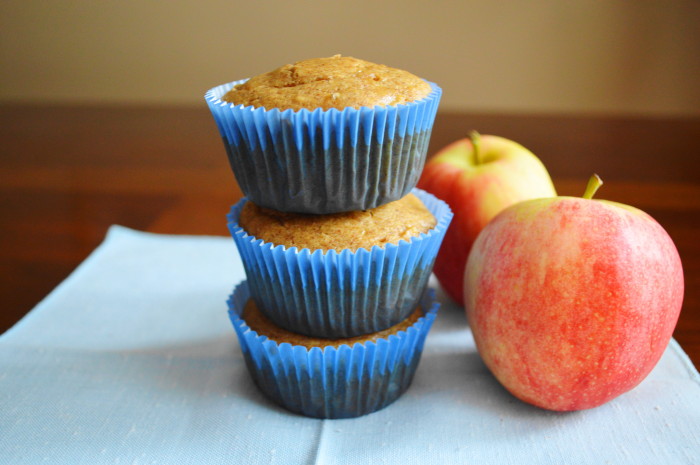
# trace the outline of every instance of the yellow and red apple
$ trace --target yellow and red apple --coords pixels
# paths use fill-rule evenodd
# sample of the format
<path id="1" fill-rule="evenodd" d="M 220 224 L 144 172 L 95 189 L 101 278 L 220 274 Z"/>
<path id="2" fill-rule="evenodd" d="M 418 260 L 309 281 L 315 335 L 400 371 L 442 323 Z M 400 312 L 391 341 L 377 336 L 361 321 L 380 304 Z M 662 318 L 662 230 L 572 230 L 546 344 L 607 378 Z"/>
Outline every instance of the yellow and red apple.
<path id="1" fill-rule="evenodd" d="M 448 203 L 454 213 L 452 223 L 446 234 L 434 266 L 434 272 L 442 287 L 450 297 L 461 305 L 463 304 L 463 281 L 464 269 L 471 246 L 479 233 L 494 216 L 510 205 L 528 199 L 557 196 L 549 174 L 540 160 L 530 151 L 516 142 L 493 135 L 480 135 L 474 131 L 469 138 L 461 139 L 443 148 L 427 162 L 417 186 L 430 192 Z"/>
<path id="2" fill-rule="evenodd" d="M 524 201 L 508 208 L 495 217 L 481 232 L 471 250 L 465 272 L 465 309 L 478 351 L 487 366 L 504 387 L 521 400 L 546 409 L 566 411 L 596 407 L 634 388 L 648 375 L 667 347 L 681 310 L 684 288 L 682 265 L 674 243 L 662 226 L 646 213 L 631 206 L 591 198 L 600 182 L 594 176 L 583 198 L 561 197 Z"/>

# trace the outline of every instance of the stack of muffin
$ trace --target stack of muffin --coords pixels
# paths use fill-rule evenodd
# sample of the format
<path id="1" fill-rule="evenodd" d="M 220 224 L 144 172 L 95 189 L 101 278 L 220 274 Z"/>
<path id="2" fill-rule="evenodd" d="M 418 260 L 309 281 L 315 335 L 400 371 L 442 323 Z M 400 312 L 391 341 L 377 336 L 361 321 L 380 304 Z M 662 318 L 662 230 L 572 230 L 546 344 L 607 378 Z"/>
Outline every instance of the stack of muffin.
<path id="1" fill-rule="evenodd" d="M 415 187 L 424 164 L 429 138 L 441 93 L 440 88 L 409 73 L 349 57 L 334 56 L 289 64 L 260 76 L 215 87 L 205 96 L 222 136 L 234 174 L 245 196 L 228 214 L 230 230 L 242 258 L 248 280 L 238 285 L 229 301 L 229 312 L 251 375 L 261 391 L 284 408 L 309 416 L 324 418 L 347 418 L 373 412 L 396 400 L 409 386 L 438 307 L 433 291 L 425 290 L 434 260 L 453 213 L 445 203 Z"/>

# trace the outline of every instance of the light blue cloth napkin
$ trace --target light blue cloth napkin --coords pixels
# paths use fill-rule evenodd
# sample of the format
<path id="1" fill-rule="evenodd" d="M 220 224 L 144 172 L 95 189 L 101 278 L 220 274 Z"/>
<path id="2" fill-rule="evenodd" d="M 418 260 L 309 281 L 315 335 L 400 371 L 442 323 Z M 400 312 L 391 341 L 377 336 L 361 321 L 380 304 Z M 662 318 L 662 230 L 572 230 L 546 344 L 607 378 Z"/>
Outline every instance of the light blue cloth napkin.
<path id="1" fill-rule="evenodd" d="M 227 312 L 226 299 L 236 283 L 244 279 L 243 269 L 231 238 L 153 235 L 113 226 L 103 243 L 81 266 L 17 325 L 0 337 L 0 463 L 13 464 L 320 464 L 509 464 L 637 464 L 648 463 L 679 464 L 700 463 L 700 376 L 674 340 L 651 375 L 634 390 L 597 409 L 565 414 L 544 411 L 518 401 L 501 388 L 479 359 L 462 311 L 448 304 L 444 305 L 427 340 L 423 357 L 410 390 L 394 404 L 374 414 L 350 420 L 315 420 L 288 413 L 269 402 L 256 389 L 247 372 Z"/>

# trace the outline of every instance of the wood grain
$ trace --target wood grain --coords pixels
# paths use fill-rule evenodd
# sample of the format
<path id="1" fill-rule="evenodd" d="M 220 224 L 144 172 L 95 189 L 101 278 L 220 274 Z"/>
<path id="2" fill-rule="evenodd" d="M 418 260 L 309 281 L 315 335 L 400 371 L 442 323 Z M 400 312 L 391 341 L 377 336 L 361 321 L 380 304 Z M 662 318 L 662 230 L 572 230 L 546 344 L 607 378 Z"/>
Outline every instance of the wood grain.
<path id="1" fill-rule="evenodd" d="M 5 331 L 53 289 L 102 241 L 109 225 L 115 224 L 158 233 L 228 235 L 224 215 L 241 194 L 228 164 L 220 137 L 206 107 L 86 106 L 28 106 L 0 104 L 0 297 L 4 308 L 0 315 L 0 332 Z M 429 153 L 475 129 L 484 134 L 496 134 L 516 140 L 536 153 L 548 168 L 561 195 L 581 195 L 588 177 L 595 171 L 606 181 L 597 196 L 637 206 L 654 216 L 674 239 L 683 261 L 686 283 L 684 306 L 674 336 L 698 368 L 700 364 L 700 135 L 700 118 L 605 117 L 592 115 L 510 115 L 439 113 L 435 125 Z"/>

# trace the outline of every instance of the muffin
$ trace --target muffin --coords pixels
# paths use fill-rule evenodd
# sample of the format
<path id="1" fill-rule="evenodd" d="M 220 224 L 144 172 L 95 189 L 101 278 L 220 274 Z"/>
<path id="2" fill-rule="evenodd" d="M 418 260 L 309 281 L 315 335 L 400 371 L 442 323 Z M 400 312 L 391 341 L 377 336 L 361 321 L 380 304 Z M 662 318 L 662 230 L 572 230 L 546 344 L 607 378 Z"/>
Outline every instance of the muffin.
<path id="1" fill-rule="evenodd" d="M 432 90 L 427 82 L 408 72 L 354 58 L 336 55 L 328 58 L 316 58 L 285 65 L 272 71 L 252 78 L 245 82 L 235 86 L 222 97 L 224 101 L 238 105 L 258 107 L 298 110 L 320 108 L 324 110 L 367 107 L 406 104 L 426 97 Z"/>
<path id="2" fill-rule="evenodd" d="M 320 224 L 324 219 L 298 215 L 279 228 L 280 239 L 300 242 L 278 243 L 248 233 L 240 222 L 242 213 L 249 201 L 245 198 L 233 206 L 228 216 L 228 226 L 239 251 L 247 276 L 252 297 L 260 309 L 278 326 L 303 335 L 327 338 L 351 337 L 380 331 L 401 322 L 413 311 L 427 284 L 436 255 L 453 214 L 446 203 L 419 189 L 414 189 L 413 194 L 395 204 L 386 205 L 376 210 L 335 215 L 325 221 L 328 231 L 319 233 Z M 252 206 L 253 220 L 245 217 L 243 221 L 267 237 L 269 231 L 259 227 L 256 221 L 269 226 L 280 212 L 268 213 L 271 217 L 259 221 L 260 207 Z M 374 232 L 366 234 L 373 237 L 371 248 L 366 244 L 357 248 L 358 225 L 364 224 Z M 311 235 L 324 244 L 334 244 L 333 248 L 312 248 Z M 352 244 L 351 248 L 333 243 L 339 240 Z M 402 214 L 406 216 L 403 223 L 397 221 Z M 422 224 L 423 231 L 416 230 L 416 224 Z M 397 242 L 385 241 L 392 236 Z M 406 236 L 403 230 L 415 232 Z M 297 237 L 288 239 L 287 232 Z M 372 219 L 378 219 L 378 224 L 372 224 Z M 348 233 L 345 228 L 356 228 Z M 346 216 L 344 224 L 340 216 Z"/>
<path id="3" fill-rule="evenodd" d="M 339 252 L 346 248 L 355 251 L 360 248 L 370 249 L 376 245 L 382 247 L 390 243 L 397 244 L 400 240 L 409 241 L 413 237 L 426 233 L 436 225 L 436 219 L 415 194 L 411 193 L 400 199 L 369 210 L 355 211 L 325 215 L 314 215 L 282 212 L 261 207 L 252 202 L 247 202 L 242 208 L 238 223 L 249 234 L 270 243 L 281 244 L 288 248 L 335 250 Z"/>
<path id="4" fill-rule="evenodd" d="M 254 300 L 249 298 L 244 305 L 241 317 L 252 331 L 257 332 L 259 336 L 264 336 L 279 343 L 285 342 L 306 347 L 308 349 L 315 347 L 338 347 L 344 344 L 352 347 L 355 343 L 375 342 L 379 339 L 386 338 L 400 331 L 404 331 L 415 323 L 424 313 L 419 305 L 406 319 L 384 330 L 360 336 L 334 339 L 306 336 L 286 330 L 272 323 L 257 306 Z"/>
<path id="5" fill-rule="evenodd" d="M 205 97 L 222 137 L 233 172 L 244 194 L 257 205 L 281 211 L 318 214 L 370 209 L 404 197 L 416 184 L 424 164 L 433 123 L 441 94 L 440 87 L 405 71 L 352 58 L 337 56 L 304 60 L 246 80 L 236 81 L 209 89 Z"/>
<path id="6" fill-rule="evenodd" d="M 320 418 L 349 418 L 364 415 L 381 409 L 392 403 L 409 387 L 420 359 L 425 339 L 436 316 L 439 305 L 432 290 L 425 291 L 418 306 L 406 320 L 380 333 L 358 338 L 336 340 L 307 338 L 278 328 L 263 315 L 250 297 L 248 283 L 244 281 L 236 287 L 229 300 L 229 315 L 238 337 L 247 367 L 255 383 L 264 394 L 280 406 L 302 415 Z"/>

